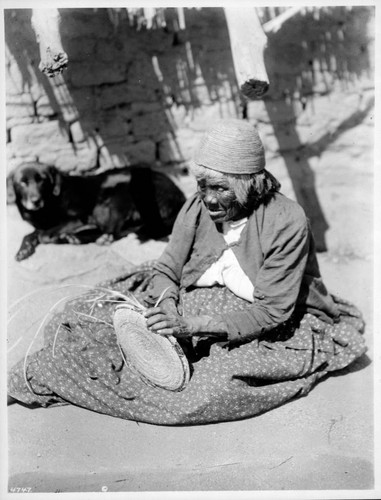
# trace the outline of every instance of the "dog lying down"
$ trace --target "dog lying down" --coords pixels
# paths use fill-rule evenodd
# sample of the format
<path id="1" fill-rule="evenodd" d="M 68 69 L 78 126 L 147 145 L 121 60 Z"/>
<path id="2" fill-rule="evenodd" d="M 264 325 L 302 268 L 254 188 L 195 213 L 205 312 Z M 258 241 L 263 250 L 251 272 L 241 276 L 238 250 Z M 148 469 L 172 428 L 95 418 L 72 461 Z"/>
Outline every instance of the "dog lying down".
<path id="1" fill-rule="evenodd" d="M 19 261 L 24 260 L 34 253 L 37 246 L 42 243 L 70 243 L 77 244 L 95 242 L 105 244 L 121 237 L 132 231 L 136 231 L 141 238 L 160 238 L 170 234 L 176 217 L 185 200 L 185 196 L 169 177 L 146 166 L 119 169 L 97 175 L 77 176 L 61 173 L 55 167 L 35 162 L 21 164 L 12 173 L 10 178 L 15 194 L 15 201 L 22 218 L 34 227 L 35 231 L 25 236 L 15 258 Z"/>

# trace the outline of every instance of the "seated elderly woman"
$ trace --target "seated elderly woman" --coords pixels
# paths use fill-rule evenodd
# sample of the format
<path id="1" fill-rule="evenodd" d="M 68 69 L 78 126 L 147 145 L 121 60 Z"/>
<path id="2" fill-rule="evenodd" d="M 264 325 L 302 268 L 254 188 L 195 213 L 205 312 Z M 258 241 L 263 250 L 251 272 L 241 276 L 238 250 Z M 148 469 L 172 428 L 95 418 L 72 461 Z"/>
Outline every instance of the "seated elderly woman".
<path id="1" fill-rule="evenodd" d="M 265 169 L 264 150 L 255 127 L 245 120 L 223 120 L 205 134 L 191 166 L 198 186 L 197 193 L 186 202 L 177 219 L 169 243 L 158 261 L 139 268 L 107 284 L 120 292 L 133 290 L 136 297 L 150 305 L 144 314 L 152 335 L 174 336 L 182 347 L 191 365 L 191 379 L 182 391 L 172 391 L 148 384 L 124 359 L 118 347 L 111 321 L 115 304 L 102 306 L 99 322 L 85 322 L 69 308 L 54 317 L 45 328 L 45 347 L 14 367 L 9 376 L 9 395 L 26 404 L 69 403 L 122 418 L 165 425 L 194 424 L 232 420 L 253 416 L 278 406 L 295 397 L 307 394 L 317 381 L 331 372 L 346 367 L 367 350 L 361 334 L 364 326 L 360 313 L 353 305 L 328 293 L 320 274 L 309 223 L 301 207 L 281 194 L 279 182 Z M 83 310 L 85 299 L 77 298 L 75 310 Z M 56 338 L 57 325 L 65 325 L 64 331 Z M 165 295 L 159 306 L 154 304 L 165 289 Z"/>

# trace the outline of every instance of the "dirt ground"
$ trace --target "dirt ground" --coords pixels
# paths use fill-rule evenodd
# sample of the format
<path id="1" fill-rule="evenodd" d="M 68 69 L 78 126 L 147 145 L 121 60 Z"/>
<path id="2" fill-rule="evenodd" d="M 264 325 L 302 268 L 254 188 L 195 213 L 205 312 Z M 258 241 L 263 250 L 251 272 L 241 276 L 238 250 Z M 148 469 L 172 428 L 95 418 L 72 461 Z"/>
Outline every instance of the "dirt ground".
<path id="1" fill-rule="evenodd" d="M 169 428 L 124 421 L 71 406 L 31 410 L 15 404 L 8 409 L 9 489 L 28 488 L 33 492 L 163 491 L 298 490 L 330 490 L 332 499 L 341 490 L 356 491 L 374 489 L 373 376 L 373 116 L 371 110 L 362 122 L 344 130 L 320 153 L 309 159 L 315 178 L 315 188 L 329 226 L 326 235 L 328 251 L 318 255 L 322 273 L 329 290 L 352 301 L 362 310 L 367 323 L 365 336 L 369 349 L 368 353 L 346 370 L 318 384 L 309 395 L 258 417 L 243 421 L 192 427 Z M 105 248 L 92 244 L 84 246 L 40 246 L 34 256 L 18 264 L 13 258 L 23 236 L 30 228 L 21 221 L 15 207 L 10 205 L 8 212 L 8 294 L 10 305 L 30 291 L 54 284 L 84 283 L 91 284 L 117 274 L 127 267 L 159 256 L 165 245 L 164 241 L 139 242 L 133 234 Z M 10 366 L 23 355 L 35 332 L 38 317 L 58 296 L 44 291 L 41 297 L 21 302 L 8 334 L 8 362 Z M 287 180 L 283 159 L 279 157 L 268 166 L 283 182 L 285 194 L 294 197 L 291 185 Z M 177 180 L 188 194 L 194 188 L 190 178 L 182 177 Z M 40 344 L 37 338 L 34 349 Z"/>

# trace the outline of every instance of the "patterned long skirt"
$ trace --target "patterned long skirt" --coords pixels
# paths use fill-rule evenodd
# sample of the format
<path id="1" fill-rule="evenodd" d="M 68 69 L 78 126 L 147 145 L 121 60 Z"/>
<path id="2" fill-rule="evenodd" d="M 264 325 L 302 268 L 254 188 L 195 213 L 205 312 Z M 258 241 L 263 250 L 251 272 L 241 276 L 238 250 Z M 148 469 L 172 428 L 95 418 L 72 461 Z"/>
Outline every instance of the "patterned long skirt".
<path id="1" fill-rule="evenodd" d="M 136 371 L 125 363 L 117 343 L 115 333 L 111 325 L 115 304 L 111 303 L 89 309 L 91 302 L 87 293 L 67 304 L 63 311 L 54 315 L 44 328 L 44 348 L 15 365 L 9 373 L 8 393 L 17 400 L 29 405 L 73 404 L 87 409 L 125 419 L 164 425 L 190 425 L 235 420 L 250 417 L 277 407 L 294 398 L 308 393 L 317 381 L 331 372 L 345 368 L 366 351 L 362 334 L 364 323 L 358 310 L 350 303 L 334 297 L 341 313 L 341 321 L 332 325 L 310 314 L 298 318 L 294 317 L 259 340 L 233 347 L 201 339 L 189 352 L 192 370 L 190 382 L 181 393 L 151 386 L 144 382 Z M 184 315 L 196 315 L 243 310 L 249 304 L 223 287 L 195 288 L 182 293 L 181 299 Z M 142 302 L 149 288 L 152 268 L 144 265 L 131 272 L 103 285 L 123 293 L 132 292 Z"/>

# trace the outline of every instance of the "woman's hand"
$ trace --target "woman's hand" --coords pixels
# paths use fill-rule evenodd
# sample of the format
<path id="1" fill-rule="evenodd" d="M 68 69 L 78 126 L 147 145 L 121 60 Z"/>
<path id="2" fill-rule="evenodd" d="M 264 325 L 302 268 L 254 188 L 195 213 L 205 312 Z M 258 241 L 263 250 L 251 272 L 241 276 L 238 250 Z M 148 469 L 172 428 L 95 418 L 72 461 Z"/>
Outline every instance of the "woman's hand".
<path id="1" fill-rule="evenodd" d="M 192 336 L 197 333 L 197 330 L 194 318 L 191 317 L 187 318 L 182 317 L 177 313 L 176 308 L 165 308 L 160 306 L 158 307 L 150 308 L 143 314 L 147 319 L 147 325 L 152 331 L 161 335 L 172 335 L 178 338 L 187 338 Z"/>
<path id="2" fill-rule="evenodd" d="M 176 303 L 172 300 L 163 300 L 160 306 L 146 310 L 144 314 L 147 319 L 147 326 L 155 333 L 162 335 L 172 335 L 178 338 L 188 338 L 194 336 L 206 336 L 215 337 L 224 341 L 227 337 L 227 325 L 221 318 L 206 316 L 190 316 L 185 318 L 178 314 Z"/>

